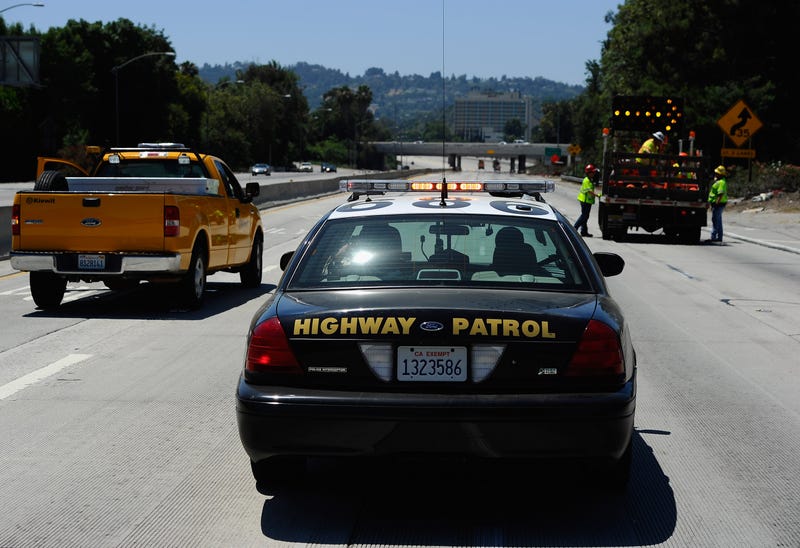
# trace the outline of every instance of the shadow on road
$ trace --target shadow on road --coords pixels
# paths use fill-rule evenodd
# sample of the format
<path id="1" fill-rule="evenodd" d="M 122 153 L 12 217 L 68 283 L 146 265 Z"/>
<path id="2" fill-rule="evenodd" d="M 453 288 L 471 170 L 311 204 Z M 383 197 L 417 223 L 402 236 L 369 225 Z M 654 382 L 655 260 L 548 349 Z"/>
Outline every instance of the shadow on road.
<path id="1" fill-rule="evenodd" d="M 634 439 L 634 457 L 631 481 L 625 494 L 613 494 L 598 488 L 587 468 L 532 461 L 517 463 L 469 463 L 454 459 L 396 459 L 371 462 L 324 462 L 315 466 L 313 460 L 304 481 L 290 492 L 277 494 L 264 503 L 261 520 L 263 534 L 273 540 L 335 545 L 341 544 L 427 546 L 634 546 L 661 544 L 669 539 L 675 529 L 677 514 L 675 501 L 669 481 L 642 436 L 637 432 Z"/>
<path id="2" fill-rule="evenodd" d="M 36 310 L 26 314 L 26 317 L 74 318 L 78 317 L 112 319 L 157 319 L 202 320 L 227 311 L 266 294 L 274 290 L 276 286 L 272 284 L 263 284 L 256 288 L 247 289 L 234 282 L 207 282 L 205 300 L 199 309 L 186 309 L 181 307 L 175 295 L 175 287 L 167 284 L 141 283 L 137 288 L 120 291 L 114 291 L 103 289 L 76 289 L 68 286 L 66 297 L 73 298 L 79 291 L 85 291 L 88 296 L 64 302 L 61 306 L 53 310 Z"/>

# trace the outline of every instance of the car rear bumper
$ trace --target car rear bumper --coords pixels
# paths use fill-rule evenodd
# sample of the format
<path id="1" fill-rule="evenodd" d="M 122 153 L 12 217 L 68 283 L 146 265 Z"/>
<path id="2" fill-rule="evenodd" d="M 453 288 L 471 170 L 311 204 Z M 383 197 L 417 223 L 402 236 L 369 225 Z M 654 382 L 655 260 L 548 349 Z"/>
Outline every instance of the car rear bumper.
<path id="1" fill-rule="evenodd" d="M 12 252 L 10 258 L 12 268 L 22 271 L 46 271 L 64 275 L 92 275 L 138 273 L 155 273 L 176 274 L 180 272 L 180 264 L 181 258 L 179 254 L 156 255 L 141 254 L 137 255 L 105 254 L 109 257 L 114 257 L 114 261 L 108 260 L 108 269 L 99 271 L 81 270 L 74 266 L 76 253 L 53 253 L 49 252 L 35 253 Z"/>
<path id="2" fill-rule="evenodd" d="M 253 462 L 279 455 L 324 456 L 376 456 L 402 454 L 458 454 L 483 458 L 557 458 L 620 459 L 629 443 L 634 428 L 635 378 L 615 393 L 456 395 L 401 394 L 313 391 L 252 386 L 240 379 L 237 395 L 237 419 L 241 442 Z"/>

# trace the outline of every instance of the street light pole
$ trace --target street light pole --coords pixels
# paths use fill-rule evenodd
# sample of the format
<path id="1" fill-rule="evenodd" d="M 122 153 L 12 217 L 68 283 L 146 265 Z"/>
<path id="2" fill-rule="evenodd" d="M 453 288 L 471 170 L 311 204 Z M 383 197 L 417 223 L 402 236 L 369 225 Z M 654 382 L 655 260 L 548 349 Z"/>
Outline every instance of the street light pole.
<path id="1" fill-rule="evenodd" d="M 43 3 L 38 2 L 36 3 L 18 3 L 2 9 L 0 9 L 0 13 L 2 13 L 11 9 L 14 8 L 22 6 L 44 7 L 46 5 Z"/>
<path id="2" fill-rule="evenodd" d="M 118 74 L 121 69 L 133 62 L 146 57 L 155 56 L 168 56 L 175 57 L 175 52 L 166 51 L 168 52 L 149 52 L 132 58 L 112 68 L 111 71 L 115 78 L 115 135 L 116 137 L 115 142 L 116 146 L 119 146 L 119 84 Z"/>

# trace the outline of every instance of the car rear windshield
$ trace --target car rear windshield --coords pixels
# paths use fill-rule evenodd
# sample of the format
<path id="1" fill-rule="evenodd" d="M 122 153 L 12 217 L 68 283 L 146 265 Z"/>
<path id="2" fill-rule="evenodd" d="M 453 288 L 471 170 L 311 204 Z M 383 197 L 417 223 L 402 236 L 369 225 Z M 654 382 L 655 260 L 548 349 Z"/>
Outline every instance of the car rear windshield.
<path id="1" fill-rule="evenodd" d="M 566 235 L 558 224 L 551 220 L 510 217 L 409 215 L 403 216 L 339 219 L 327 222 L 313 238 L 296 270 L 286 284 L 289 289 L 322 289 L 359 286 L 431 286 L 520 288 L 576 291 L 590 289 L 585 273 Z"/>
<path id="2" fill-rule="evenodd" d="M 193 161 L 187 164 L 180 164 L 177 159 L 159 159 L 157 160 L 122 160 L 118 164 L 104 163 L 98 169 L 96 176 L 101 177 L 146 177 L 169 178 L 202 178 L 206 177 L 203 167 L 199 162 Z"/>

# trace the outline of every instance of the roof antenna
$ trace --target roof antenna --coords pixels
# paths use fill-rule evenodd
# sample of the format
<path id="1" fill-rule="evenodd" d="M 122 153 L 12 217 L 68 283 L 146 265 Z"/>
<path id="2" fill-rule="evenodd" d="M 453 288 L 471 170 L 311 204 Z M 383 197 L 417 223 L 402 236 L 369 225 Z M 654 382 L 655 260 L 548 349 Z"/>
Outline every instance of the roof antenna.
<path id="1" fill-rule="evenodd" d="M 440 203 L 440 207 L 446 207 L 446 201 L 448 197 L 447 190 L 447 185 L 445 172 L 446 140 L 446 100 L 445 85 L 446 85 L 445 74 L 445 0 L 442 0 L 442 86 L 442 182 Z"/>

